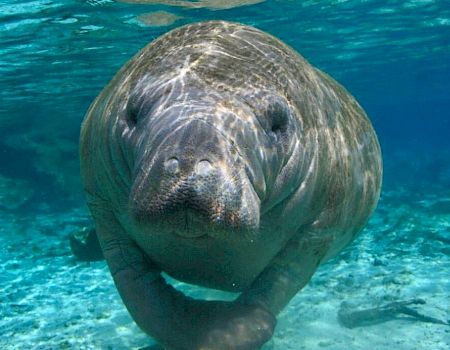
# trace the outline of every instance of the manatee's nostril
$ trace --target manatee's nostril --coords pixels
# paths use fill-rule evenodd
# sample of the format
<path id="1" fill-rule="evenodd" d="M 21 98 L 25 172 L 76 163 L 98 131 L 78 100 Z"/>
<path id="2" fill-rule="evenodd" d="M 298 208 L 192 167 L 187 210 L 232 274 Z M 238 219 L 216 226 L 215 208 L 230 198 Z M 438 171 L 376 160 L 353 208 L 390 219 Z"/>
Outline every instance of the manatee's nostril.
<path id="1" fill-rule="evenodd" d="M 213 167 L 211 163 L 207 160 L 202 160 L 198 162 L 195 167 L 195 172 L 197 175 L 204 176 L 208 175 L 213 169 Z"/>
<path id="2" fill-rule="evenodd" d="M 164 165 L 166 172 L 167 172 L 174 175 L 178 174 L 180 170 L 179 161 L 175 158 L 171 158 L 167 160 L 166 160 L 164 164 Z"/>

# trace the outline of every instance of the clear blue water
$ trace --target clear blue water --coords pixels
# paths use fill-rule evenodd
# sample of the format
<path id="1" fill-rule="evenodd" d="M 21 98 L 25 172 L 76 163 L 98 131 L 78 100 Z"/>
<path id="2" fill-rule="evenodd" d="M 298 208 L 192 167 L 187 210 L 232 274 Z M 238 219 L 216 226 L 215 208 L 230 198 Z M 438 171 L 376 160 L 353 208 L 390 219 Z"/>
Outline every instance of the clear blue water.
<path id="1" fill-rule="evenodd" d="M 2 246 L 0 250 L 3 276 L 0 280 L 0 331 L 12 337 L 0 339 L 0 348 L 20 349 L 38 344 L 38 349 L 71 348 L 103 348 L 116 328 L 98 328 L 97 313 L 81 316 L 65 304 L 61 285 L 70 282 L 52 279 L 56 271 L 46 269 L 50 266 L 74 266 L 65 245 L 67 234 L 88 222 L 79 178 L 78 157 L 78 139 L 80 124 L 90 103 L 118 69 L 135 53 L 154 38 L 179 25 L 201 20 L 222 19 L 253 25 L 278 37 L 296 49 L 314 65 L 327 72 L 344 85 L 358 100 L 368 113 L 377 131 L 383 152 L 385 166 L 384 187 L 379 209 L 359 240 L 344 255 L 345 263 L 362 263 L 351 273 L 356 281 L 347 281 L 341 294 L 325 294 L 337 286 L 328 279 L 334 272 L 344 268 L 341 261 L 329 264 L 305 292 L 306 298 L 293 305 L 312 302 L 316 305 L 323 301 L 313 292 L 315 287 L 328 300 L 362 297 L 361 290 L 369 288 L 362 280 L 375 258 L 380 259 L 386 279 L 409 270 L 406 280 L 392 283 L 394 291 L 380 290 L 376 299 L 423 297 L 433 306 L 427 311 L 436 317 L 450 319 L 448 272 L 450 249 L 450 3 L 444 0 L 378 1 L 255 1 L 249 5 L 223 9 L 223 1 L 198 1 L 195 7 L 188 1 L 169 1 L 165 4 L 137 4 L 108 0 L 47 0 L 25 1 L 0 1 L 0 209 Z M 293 348 L 360 349 L 364 346 L 353 339 L 368 339 L 379 348 L 420 349 L 447 349 L 450 345 L 449 327 L 435 325 L 389 324 L 389 329 L 397 329 L 400 335 L 384 340 L 385 329 L 374 326 L 366 333 L 336 333 L 337 338 L 314 341 L 318 328 L 327 333 L 320 324 L 314 325 L 314 318 L 325 311 L 320 309 L 315 316 L 307 313 L 306 318 L 288 313 L 281 321 L 271 349 Z M 98 286 L 100 293 L 112 293 L 116 307 L 121 310 L 119 321 L 125 338 L 138 339 L 135 343 L 108 343 L 113 349 L 144 346 L 146 340 L 130 320 L 120 321 L 127 317 L 112 285 Z M 163 10 L 177 16 L 176 22 L 156 26 L 145 22 L 138 16 Z M 55 310 L 65 305 L 55 324 L 48 321 L 52 309 L 47 309 L 44 323 L 36 305 L 56 294 Z M 104 265 L 97 263 L 92 273 L 83 270 L 86 281 L 94 281 L 98 273 L 107 277 Z M 59 336 L 45 338 L 46 324 L 65 331 Z M 86 335 L 85 342 L 72 340 L 80 330 Z M 302 325 L 301 337 L 297 339 L 295 322 Z M 38 251 L 50 247 L 56 253 L 48 255 Z M 95 289 L 71 282 L 95 294 Z M 31 275 L 25 284 L 16 278 Z M 42 261 L 42 270 L 35 271 L 37 261 Z M 78 323 L 74 329 L 69 322 L 75 318 Z M 99 313 L 108 312 L 107 304 Z M 34 291 L 31 298 L 25 290 Z"/>

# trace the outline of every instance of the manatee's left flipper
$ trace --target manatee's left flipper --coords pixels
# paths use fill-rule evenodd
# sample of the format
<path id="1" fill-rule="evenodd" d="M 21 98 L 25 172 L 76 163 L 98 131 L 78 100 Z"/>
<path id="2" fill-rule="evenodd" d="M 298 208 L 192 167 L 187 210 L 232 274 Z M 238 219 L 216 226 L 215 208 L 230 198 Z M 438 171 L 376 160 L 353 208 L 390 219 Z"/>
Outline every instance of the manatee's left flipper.
<path id="1" fill-rule="evenodd" d="M 249 303 L 257 303 L 263 306 L 276 316 L 289 302 L 295 295 L 300 290 L 308 283 L 311 277 L 327 253 L 332 242 L 332 236 L 318 233 L 312 230 L 307 230 L 296 233 L 286 245 L 276 256 L 271 263 L 257 278 L 248 289 L 241 294 L 237 301 Z"/>
<path id="2" fill-rule="evenodd" d="M 96 232 L 94 228 L 84 228 L 78 232 L 70 234 L 69 239 L 71 250 L 74 255 L 81 261 L 95 261 L 104 260 L 103 252 L 102 251 Z"/>

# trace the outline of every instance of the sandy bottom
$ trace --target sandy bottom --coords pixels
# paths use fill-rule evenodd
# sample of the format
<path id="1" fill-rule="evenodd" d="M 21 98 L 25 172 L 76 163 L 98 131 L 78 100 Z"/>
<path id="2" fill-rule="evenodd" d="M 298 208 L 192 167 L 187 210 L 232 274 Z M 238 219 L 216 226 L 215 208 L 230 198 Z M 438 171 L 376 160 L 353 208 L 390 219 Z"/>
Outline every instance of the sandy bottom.
<path id="1" fill-rule="evenodd" d="M 410 307 L 426 316 L 446 321 L 450 318 L 450 202 L 448 189 L 436 188 L 421 192 L 402 190 L 384 192 L 378 209 L 359 238 L 338 257 L 321 267 L 308 286 L 295 297 L 279 317 L 275 335 L 263 349 L 385 349 L 410 350 L 414 349 L 445 350 L 450 349 L 450 326 L 424 322 L 414 317 L 394 314 L 386 319 L 375 319 L 363 326 L 349 329 L 338 323 L 337 315 L 343 301 L 364 309 L 401 301 L 420 298 L 426 303 Z M 5 208 L 0 215 L 0 349 L 138 349 L 152 344 L 152 340 L 139 330 L 126 311 L 113 284 L 104 262 L 86 263 L 77 262 L 70 253 L 67 236 L 89 222 L 85 209 L 78 209 L 62 214 L 22 217 Z M 199 297 L 215 297 L 218 293 L 186 285 L 182 288 Z"/>

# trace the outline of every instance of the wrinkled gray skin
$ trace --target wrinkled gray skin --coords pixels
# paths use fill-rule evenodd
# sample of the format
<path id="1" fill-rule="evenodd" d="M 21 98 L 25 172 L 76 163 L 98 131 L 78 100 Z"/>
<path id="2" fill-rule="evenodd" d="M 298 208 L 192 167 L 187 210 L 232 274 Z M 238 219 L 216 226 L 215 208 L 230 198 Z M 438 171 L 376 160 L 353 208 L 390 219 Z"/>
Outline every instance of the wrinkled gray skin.
<path id="1" fill-rule="evenodd" d="M 308 281 L 320 263 L 337 254 L 364 226 L 379 197 L 382 170 L 380 150 L 375 133 L 363 110 L 346 90 L 327 75 L 314 68 L 292 49 L 273 37 L 256 29 L 238 24 L 216 21 L 183 26 L 164 35 L 147 46 L 125 65 L 93 103 L 83 123 L 81 135 L 81 165 L 85 189 L 103 252 L 119 292 L 131 315 L 141 328 L 168 349 L 257 349 L 271 337 L 275 324 L 275 316 Z M 162 271 L 180 280 L 213 288 L 242 292 L 234 302 L 194 300 L 185 296 L 166 283 L 161 275 Z"/>

